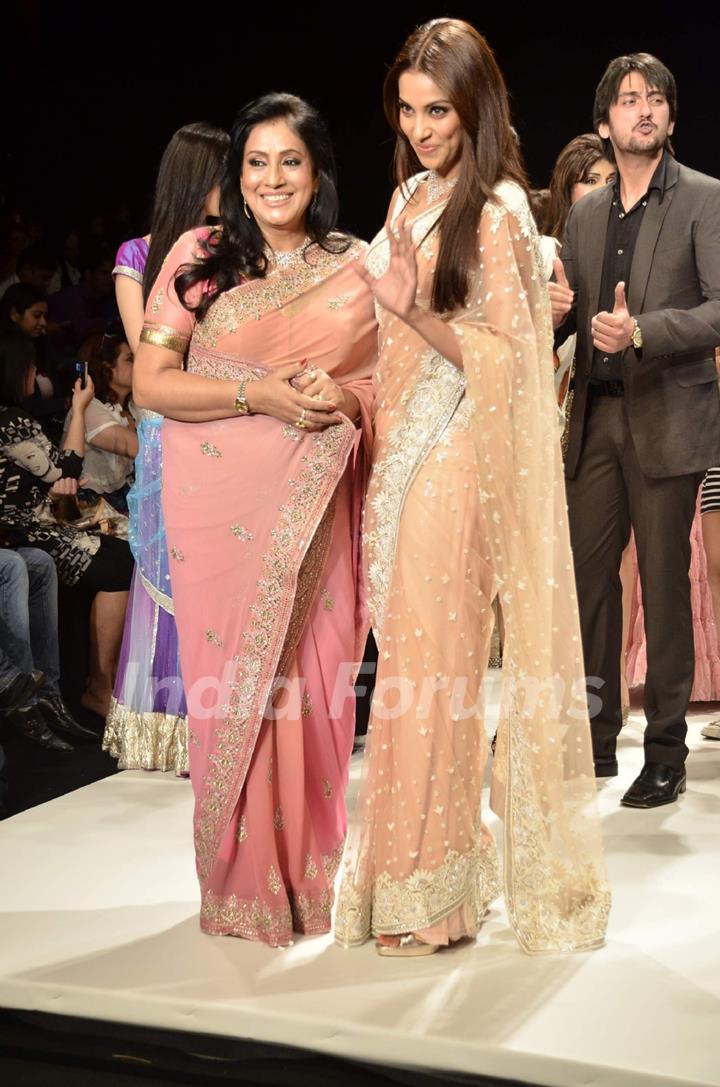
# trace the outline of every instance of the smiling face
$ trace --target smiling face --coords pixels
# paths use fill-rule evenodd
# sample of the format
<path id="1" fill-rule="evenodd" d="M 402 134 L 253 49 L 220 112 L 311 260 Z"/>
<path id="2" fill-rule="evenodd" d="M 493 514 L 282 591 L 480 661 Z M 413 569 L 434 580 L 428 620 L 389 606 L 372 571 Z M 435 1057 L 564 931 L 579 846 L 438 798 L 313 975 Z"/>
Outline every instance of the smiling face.
<path id="1" fill-rule="evenodd" d="M 571 203 L 573 204 L 589 193 L 608 184 L 613 184 L 616 178 L 616 167 L 605 158 L 600 158 L 589 167 L 582 178 L 573 185 L 571 191 Z"/>
<path id="2" fill-rule="evenodd" d="M 401 74 L 398 84 L 398 110 L 399 124 L 402 132 L 411 145 L 423 167 L 437 171 L 443 177 L 454 176 L 459 170 L 462 147 L 463 128 L 458 114 L 445 93 L 426 74 L 410 69 Z"/>
<path id="3" fill-rule="evenodd" d="M 636 71 L 631 71 L 621 81 L 615 101 L 610 105 L 607 122 L 600 122 L 598 132 L 602 139 L 610 139 L 616 152 L 654 157 L 663 149 L 674 130 L 674 123 L 670 119 L 670 108 L 666 96 L 660 91 L 648 85 L 643 77 Z"/>
<path id="4" fill-rule="evenodd" d="M 317 189 L 315 170 L 309 151 L 301 139 L 282 118 L 271 122 L 255 126 L 250 132 L 246 144 L 240 181 L 242 193 L 248 208 L 266 239 L 274 249 L 290 249 L 301 243 L 305 235 L 305 221 L 307 210 Z"/>
<path id="5" fill-rule="evenodd" d="M 10 318 L 24 333 L 34 338 L 41 336 L 46 332 L 47 322 L 47 303 L 39 300 L 21 312 L 13 308 L 10 312 Z"/>

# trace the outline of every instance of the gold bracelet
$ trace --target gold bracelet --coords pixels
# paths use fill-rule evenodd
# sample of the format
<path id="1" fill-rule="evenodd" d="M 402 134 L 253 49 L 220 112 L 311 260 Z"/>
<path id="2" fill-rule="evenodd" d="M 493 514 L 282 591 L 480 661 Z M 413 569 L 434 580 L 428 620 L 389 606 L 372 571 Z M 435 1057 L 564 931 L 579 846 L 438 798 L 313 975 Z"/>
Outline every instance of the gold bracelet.
<path id="1" fill-rule="evenodd" d="M 246 394 L 246 387 L 250 378 L 245 378 L 240 383 L 238 387 L 234 403 L 234 407 L 236 412 L 241 415 L 248 415 L 252 414 L 247 401 Z"/>

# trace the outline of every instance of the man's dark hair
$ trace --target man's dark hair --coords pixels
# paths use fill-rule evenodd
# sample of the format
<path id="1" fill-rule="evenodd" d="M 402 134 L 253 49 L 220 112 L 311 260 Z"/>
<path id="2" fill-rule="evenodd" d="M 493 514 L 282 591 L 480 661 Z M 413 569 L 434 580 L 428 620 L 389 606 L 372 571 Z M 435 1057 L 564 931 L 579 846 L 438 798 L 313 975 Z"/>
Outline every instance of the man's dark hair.
<path id="1" fill-rule="evenodd" d="M 600 124 L 608 122 L 610 106 L 617 100 L 619 88 L 624 78 L 632 72 L 636 72 L 643 78 L 649 89 L 661 92 L 668 101 L 670 122 L 675 122 L 677 113 L 677 93 L 675 79 L 671 72 L 659 59 L 648 53 L 634 53 L 617 57 L 611 61 L 597 87 L 595 95 L 593 114 L 594 127 L 597 132 Z M 610 141 L 605 140 L 606 150 L 612 152 Z M 672 154 L 672 147 L 668 136 L 666 147 Z"/>

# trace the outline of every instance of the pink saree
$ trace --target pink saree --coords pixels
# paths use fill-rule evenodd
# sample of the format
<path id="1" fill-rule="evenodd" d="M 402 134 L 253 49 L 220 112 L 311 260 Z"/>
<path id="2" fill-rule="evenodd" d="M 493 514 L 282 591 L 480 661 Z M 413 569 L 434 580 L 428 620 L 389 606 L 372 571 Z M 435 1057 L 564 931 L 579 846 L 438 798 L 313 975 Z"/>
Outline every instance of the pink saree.
<path id="1" fill-rule="evenodd" d="M 335 921 L 335 940 L 350 948 L 372 935 L 388 937 L 411 933 L 424 942 L 441 945 L 476 934 L 491 901 L 503 889 L 509 918 L 521 947 L 529 953 L 590 950 L 604 941 L 610 903 L 601 842 L 553 383 L 549 302 L 539 261 L 537 232 L 523 191 L 514 183 L 501 183 L 478 223 L 478 261 L 465 308 L 446 317 L 460 344 L 462 370 L 439 355 L 410 327 L 381 309 L 375 440 L 363 529 L 372 620 L 380 657 L 359 797 L 352 818 Z M 503 869 L 501 878 L 493 836 L 481 818 L 482 786 L 488 751 L 483 695 L 496 594 L 502 603 L 505 637 L 497 748 L 492 775 L 491 806 L 503 819 Z M 394 200 L 392 217 L 406 209 L 417 251 L 418 304 L 429 308 L 439 243 L 436 226 L 445 204 L 422 200 L 424 177 L 417 177 Z M 382 276 L 390 260 L 386 228 L 371 244 L 366 264 L 373 276 Z"/>
<path id="2" fill-rule="evenodd" d="M 306 358 L 356 394 L 362 406 L 361 429 L 348 422 L 311 435 L 262 414 L 201 424 L 166 420 L 163 431 L 164 478 L 163 497 L 174 602 L 188 706 L 190 772 L 196 799 L 194 825 L 197 870 L 202 893 L 201 928 L 208 933 L 240 936 L 278 946 L 290 943 L 294 931 L 311 934 L 329 931 L 333 881 L 342 854 L 346 825 L 344 797 L 354 732 L 353 681 L 365 634 L 360 597 L 358 536 L 370 427 L 371 374 L 376 352 L 376 326 L 371 295 L 352 267 L 365 250 L 357 241 L 341 256 L 311 249 L 307 263 L 297 263 L 224 293 L 200 324 L 177 302 L 172 281 L 178 267 L 195 258 L 196 234 L 181 237 L 159 277 L 146 313 L 146 339 L 182 350 L 189 343 L 187 369 L 212 377 L 259 377 L 278 366 Z"/>

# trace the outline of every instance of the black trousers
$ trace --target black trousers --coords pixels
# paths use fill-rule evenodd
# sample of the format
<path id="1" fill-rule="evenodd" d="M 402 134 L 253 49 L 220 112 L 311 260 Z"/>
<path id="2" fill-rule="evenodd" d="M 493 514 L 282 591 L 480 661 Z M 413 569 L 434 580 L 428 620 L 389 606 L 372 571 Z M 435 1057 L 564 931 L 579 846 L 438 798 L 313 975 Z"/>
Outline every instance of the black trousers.
<path id="1" fill-rule="evenodd" d="M 647 672 L 644 695 L 646 760 L 680 768 L 687 757 L 685 718 L 694 675 L 694 650 L 689 580 L 690 534 L 701 473 L 658 479 L 647 477 L 641 472 L 631 436 L 623 397 L 595 397 L 588 407 L 584 444 L 575 478 L 566 483 L 595 759 L 614 758 L 616 741 L 622 727 L 620 668 L 622 633 L 622 593 L 619 571 L 622 554 L 634 529 L 644 607 L 647 650 Z"/>

